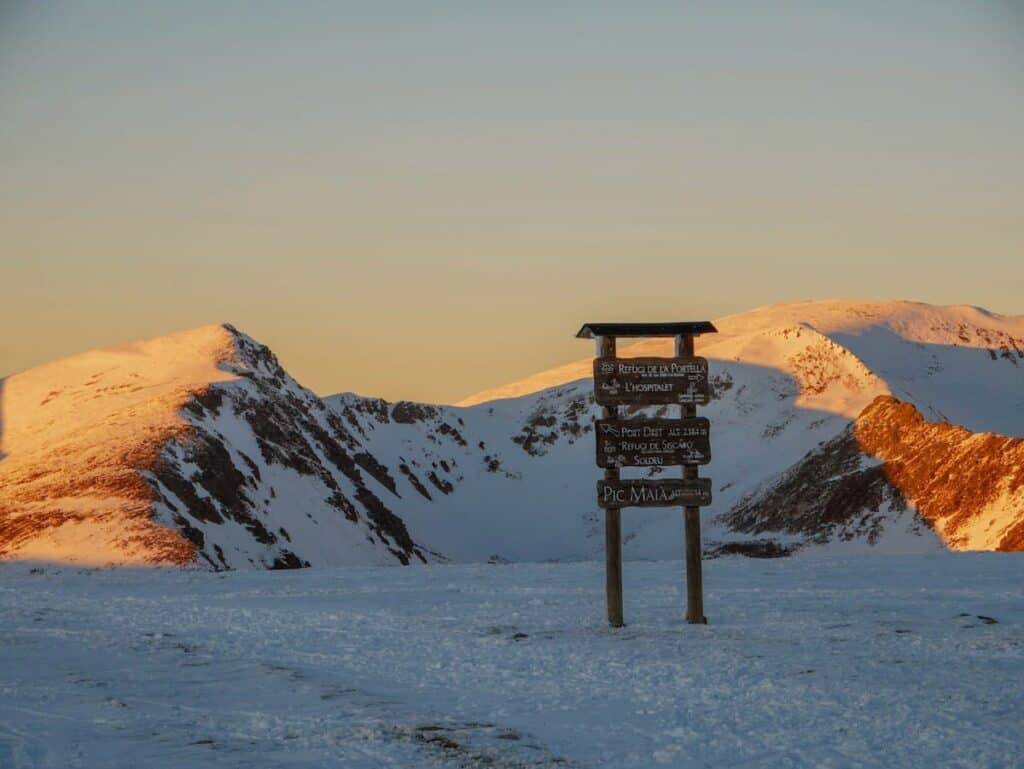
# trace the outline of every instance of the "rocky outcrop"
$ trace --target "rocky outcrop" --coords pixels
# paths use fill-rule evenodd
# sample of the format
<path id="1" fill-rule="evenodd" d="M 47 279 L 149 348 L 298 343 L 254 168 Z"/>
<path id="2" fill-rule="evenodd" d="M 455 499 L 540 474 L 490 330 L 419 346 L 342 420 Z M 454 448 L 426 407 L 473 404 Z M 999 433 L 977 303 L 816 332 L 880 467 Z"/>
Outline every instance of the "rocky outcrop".
<path id="1" fill-rule="evenodd" d="M 5 436 L 12 451 L 0 465 L 0 558 L 39 558 L 93 564 L 195 565 L 210 568 L 294 568 L 318 564 L 422 563 L 427 558 L 394 508 L 399 498 L 393 475 L 363 444 L 362 437 L 344 418 L 289 376 L 269 349 L 227 325 L 208 327 L 57 362 L 37 378 L 30 373 L 13 381 L 25 430 Z"/>
<path id="2" fill-rule="evenodd" d="M 182 410 L 192 430 L 166 446 L 159 461 L 147 476 L 153 483 L 161 506 L 169 509 L 172 522 L 182 528 L 182 520 L 205 535 L 197 544 L 198 556 L 214 569 L 246 565 L 287 568 L 338 561 L 330 556 L 318 558 L 299 530 L 307 528 L 306 521 L 331 529 L 334 536 L 353 537 L 374 544 L 402 564 L 426 560 L 422 550 L 413 542 L 405 526 L 382 496 L 397 500 L 394 480 L 386 467 L 367 451 L 353 431 L 316 396 L 300 386 L 283 371 L 272 351 L 227 326 L 237 345 L 238 357 L 224 365 L 241 379 L 213 386 L 204 393 L 197 393 Z M 264 551 L 254 558 L 247 543 L 220 543 L 216 527 L 230 521 L 238 526 Z M 242 446 L 253 442 L 259 451 L 247 453 Z"/>
<path id="3" fill-rule="evenodd" d="M 720 519 L 731 530 L 749 534 L 778 533 L 790 535 L 810 543 L 825 544 L 833 540 L 848 541 L 862 538 L 870 545 L 876 544 L 882 536 L 885 526 L 894 513 L 904 513 L 907 509 L 906 501 L 899 488 L 890 483 L 881 464 L 863 454 L 851 428 L 811 452 L 774 482 L 743 499 Z"/>
<path id="4" fill-rule="evenodd" d="M 926 421 L 913 405 L 888 397 L 879 397 L 867 407 L 853 426 L 852 433 L 861 451 L 882 461 L 882 467 L 887 483 L 897 488 L 952 549 L 1024 550 L 1024 439 L 1007 437 L 989 433 L 974 433 L 955 425 Z"/>
<path id="5" fill-rule="evenodd" d="M 1024 439 L 972 432 L 956 425 L 927 421 L 914 406 L 890 396 L 879 396 L 838 436 L 807 454 L 798 464 L 741 501 L 721 517 L 730 529 L 751 534 L 773 532 L 796 536 L 817 544 L 862 538 L 870 544 L 877 543 L 886 527 L 898 520 L 906 527 L 932 529 L 949 549 L 961 550 L 1024 550 Z"/>

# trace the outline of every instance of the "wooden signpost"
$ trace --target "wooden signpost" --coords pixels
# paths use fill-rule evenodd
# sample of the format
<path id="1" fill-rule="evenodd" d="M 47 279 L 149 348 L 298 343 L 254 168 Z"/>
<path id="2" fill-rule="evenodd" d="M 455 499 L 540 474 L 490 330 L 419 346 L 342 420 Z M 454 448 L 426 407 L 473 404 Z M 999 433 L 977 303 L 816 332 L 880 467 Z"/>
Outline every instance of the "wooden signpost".
<path id="1" fill-rule="evenodd" d="M 657 467 L 677 465 L 696 465 L 707 464 L 711 460 L 710 437 L 710 422 L 705 417 L 692 419 L 597 420 L 595 426 L 598 466 L 603 468 L 614 467 Z"/>
<path id="2" fill-rule="evenodd" d="M 677 404 L 705 404 L 709 401 L 708 362 L 702 358 L 637 358 L 621 359 L 605 357 L 597 357 L 594 362 L 595 397 L 598 403 L 603 406 Z"/>
<path id="3" fill-rule="evenodd" d="M 692 479 L 641 480 L 637 479 L 598 481 L 598 504 L 603 508 L 620 508 L 629 506 L 644 507 L 687 506 L 702 506 L 711 504 L 711 479 Z"/>
<path id="4" fill-rule="evenodd" d="M 699 507 L 711 504 L 711 479 L 698 477 L 698 466 L 711 461 L 710 421 L 696 416 L 696 406 L 709 403 L 710 391 L 707 360 L 694 356 L 694 336 L 718 331 L 710 322 L 686 323 L 585 323 L 576 337 L 596 339 L 597 347 L 594 368 L 595 401 L 603 407 L 602 419 L 595 421 L 597 465 L 604 469 L 604 480 L 597 482 L 598 503 L 606 515 L 606 586 L 608 621 L 614 628 L 623 626 L 621 539 L 621 509 L 625 507 L 648 507 L 683 506 L 684 512 L 688 623 L 704 623 Z M 616 358 L 616 340 L 620 337 L 675 337 L 675 358 Z M 619 406 L 643 406 L 679 404 L 680 419 L 626 419 L 619 412 Z M 682 466 L 682 479 L 658 479 L 620 478 L 620 467 L 656 468 Z"/>

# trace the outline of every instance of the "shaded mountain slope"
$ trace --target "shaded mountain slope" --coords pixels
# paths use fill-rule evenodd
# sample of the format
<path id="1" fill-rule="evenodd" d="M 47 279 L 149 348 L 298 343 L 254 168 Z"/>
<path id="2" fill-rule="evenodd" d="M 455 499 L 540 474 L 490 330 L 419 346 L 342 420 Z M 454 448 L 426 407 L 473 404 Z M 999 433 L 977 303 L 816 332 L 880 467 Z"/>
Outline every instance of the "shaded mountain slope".
<path id="1" fill-rule="evenodd" d="M 270 351 L 229 326 L 210 326 L 161 338 L 90 352 L 5 379 L 3 459 L 0 463 L 0 557 L 52 559 L 92 564 L 199 564 L 218 569 L 245 566 L 291 567 L 317 563 L 402 563 L 425 558 L 389 505 L 396 501 L 393 479 L 321 401 L 286 374 Z"/>
<path id="2" fill-rule="evenodd" d="M 724 524 L 737 531 L 753 534 L 780 534 L 800 536 L 818 544 L 864 537 L 872 544 L 879 543 L 887 527 L 897 526 L 902 533 L 923 536 L 932 529 L 949 550 L 1024 550 L 1024 440 L 987 433 L 972 433 L 959 426 L 926 421 L 914 406 L 886 395 L 878 397 L 841 434 L 812 451 L 792 467 L 734 506 L 723 518 Z"/>
<path id="3" fill-rule="evenodd" d="M 942 307 L 917 302 L 828 300 L 790 303 L 770 306 L 714 320 L 720 333 L 698 338 L 697 352 L 715 362 L 740 361 L 786 371 L 793 369 L 765 340 L 774 331 L 800 328 L 813 330 L 836 345 L 836 349 L 856 357 L 871 374 L 883 383 L 885 391 L 916 406 L 927 419 L 957 423 L 968 429 L 1024 437 L 1024 316 L 1004 316 L 966 305 Z M 500 398 L 517 397 L 590 377 L 590 357 L 465 399 L 459 405 L 471 405 Z M 648 340 L 620 347 L 622 356 L 672 355 L 672 340 Z M 852 420 L 874 397 L 867 392 L 840 410 Z"/>
<path id="4" fill-rule="evenodd" d="M 0 558 L 39 558 L 95 564 L 176 564 L 223 568 L 420 562 L 426 560 L 556 560 L 601 557 L 603 518 L 596 505 L 593 421 L 600 414 L 592 395 L 589 358 L 499 390 L 505 397 L 462 407 L 387 401 L 348 394 L 319 399 L 289 376 L 269 350 L 228 325 L 210 327 L 87 353 L 0 380 Z M 1024 548 L 1021 438 L 1024 426 L 1024 319 L 997 316 L 972 307 L 936 307 L 906 302 L 819 302 L 773 306 L 715 321 L 723 333 L 699 339 L 698 351 L 711 361 L 713 400 L 701 413 L 712 420 L 713 463 L 701 472 L 713 480 L 714 504 L 704 511 L 706 545 L 715 552 L 743 551 L 743 543 L 768 536 L 777 541 L 763 552 L 810 547 L 867 551 Z M 680 511 L 668 509 L 627 510 L 623 515 L 624 551 L 629 558 L 677 558 L 682 550 Z M 664 339 L 624 347 L 625 355 L 671 354 Z M 675 478 L 680 468 L 624 469 L 625 477 Z M 675 416 L 676 407 L 645 409 L 652 416 Z"/>
<path id="5" fill-rule="evenodd" d="M 936 426 L 920 434 L 913 448 L 920 459 L 941 454 L 941 441 L 957 446 L 974 438 L 971 430 L 998 428 L 1003 434 L 1024 434 L 1024 318 L 995 315 L 972 307 L 936 307 L 919 303 L 828 301 L 773 306 L 715 321 L 722 333 L 698 339 L 698 352 L 710 359 L 715 398 L 701 413 L 712 419 L 714 463 L 701 472 L 713 478 L 715 502 L 704 514 L 708 544 L 770 534 L 790 544 L 907 552 L 942 548 L 988 548 L 1001 546 L 991 538 L 947 536 L 938 518 L 952 514 L 943 503 L 943 516 L 932 515 L 908 477 L 897 477 L 874 442 L 862 446 L 851 426 L 879 397 L 900 399 Z M 439 501 L 413 498 L 402 510 L 412 532 L 437 549 L 460 558 L 575 558 L 600 556 L 604 532 L 592 493 L 598 473 L 593 458 L 592 422 L 598 413 L 591 394 L 589 358 L 466 400 L 467 407 L 432 407 L 449 422 L 461 421 L 464 441 L 471 448 L 482 442 L 491 458 L 500 459 L 501 473 L 481 470 L 482 454 Z M 623 517 L 626 556 L 649 558 L 677 557 L 681 549 L 678 510 L 628 510 Z M 383 457 L 400 445 L 406 460 L 424 446 L 426 463 L 470 452 L 423 424 L 414 426 L 384 422 L 367 432 L 369 444 Z M 1013 478 L 1013 462 L 1006 462 L 988 474 L 959 478 L 961 498 L 987 499 Z M 1024 507 L 1011 495 L 1001 496 L 994 530 L 1010 532 L 1024 514 Z M 623 347 L 622 355 L 671 355 L 671 340 L 650 340 Z M 678 469 L 623 472 L 626 476 L 671 477 Z M 358 396 L 327 398 L 330 403 L 358 411 Z M 860 429 L 877 424 L 884 410 L 875 408 Z M 970 506 L 959 518 L 977 519 L 980 510 Z M 675 413 L 664 408 L 646 410 L 655 416 Z M 967 427 L 948 425 L 954 417 Z"/>

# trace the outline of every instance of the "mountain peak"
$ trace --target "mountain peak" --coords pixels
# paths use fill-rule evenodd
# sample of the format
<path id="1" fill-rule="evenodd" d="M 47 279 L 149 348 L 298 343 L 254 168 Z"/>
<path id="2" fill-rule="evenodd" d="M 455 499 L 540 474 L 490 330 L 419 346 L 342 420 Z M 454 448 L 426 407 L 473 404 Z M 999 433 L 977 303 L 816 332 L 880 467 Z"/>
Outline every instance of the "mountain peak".
<path id="1" fill-rule="evenodd" d="M 797 301 L 770 305 L 713 320 L 720 333 L 701 337 L 697 343 L 697 354 L 708 358 L 713 362 L 740 359 L 773 366 L 777 364 L 763 349 L 764 336 L 774 331 L 801 326 L 812 329 L 859 358 L 872 373 L 886 380 L 892 369 L 900 369 L 900 359 L 908 346 L 918 346 L 915 354 L 927 349 L 942 358 L 942 348 L 973 348 L 1011 359 L 1024 349 L 1024 316 L 1005 316 L 968 305 L 939 306 L 908 300 L 875 300 L 830 299 Z M 589 357 L 469 396 L 455 404 L 466 407 L 500 399 L 518 397 L 592 376 Z M 623 357 L 673 355 L 673 340 L 653 339 L 621 346 L 619 352 Z M 933 364 L 926 362 L 922 367 L 926 370 Z"/>
<path id="2" fill-rule="evenodd" d="M 410 562 L 432 555 L 462 560 L 591 557 L 602 533 L 594 524 L 592 429 L 599 410 L 593 399 L 590 356 L 491 393 L 514 399 L 467 409 L 342 396 L 321 400 L 290 377 L 269 349 L 229 324 L 216 324 L 84 353 L 0 381 L 0 558 L 37 558 L 87 563 L 202 565 L 212 569 Z M 709 541 L 756 528 L 788 535 L 793 508 L 774 502 L 791 498 L 815 533 L 807 542 L 843 540 L 879 542 L 883 529 L 894 547 L 1020 547 L 1021 484 L 1011 487 L 1021 442 L 978 434 L 1024 435 L 1024 318 L 999 315 L 967 305 L 939 307 L 915 302 L 830 300 L 773 305 L 716 320 L 720 333 L 699 338 L 696 352 L 710 359 L 713 399 L 702 412 L 714 423 L 715 504 L 707 512 Z M 630 516 L 626 540 L 641 557 L 668 557 L 677 514 Z M 967 462 L 977 446 L 986 446 L 987 469 L 952 485 L 944 456 Z M 621 355 L 672 355 L 672 340 L 655 339 L 622 346 Z M 957 501 L 960 493 L 991 501 L 976 509 Z M 674 407 L 647 410 L 657 416 L 676 416 Z M 995 461 L 1011 443 L 1016 449 L 1007 462 Z M 841 511 L 847 523 L 837 529 L 829 524 Z M 913 408 L 917 421 L 895 418 Z M 643 477 L 656 477 L 663 468 L 649 467 Z"/>
<path id="3" fill-rule="evenodd" d="M 86 352 L 6 378 L 0 391 L 0 556 L 97 564 L 191 564 L 200 559 L 212 568 L 234 568 L 240 565 L 299 566 L 314 558 L 321 562 L 383 563 L 422 556 L 380 495 L 388 495 L 388 477 L 334 415 L 327 414 L 321 401 L 289 377 L 270 350 L 228 324 L 216 324 Z M 359 461 L 368 467 L 369 478 L 361 473 Z"/>

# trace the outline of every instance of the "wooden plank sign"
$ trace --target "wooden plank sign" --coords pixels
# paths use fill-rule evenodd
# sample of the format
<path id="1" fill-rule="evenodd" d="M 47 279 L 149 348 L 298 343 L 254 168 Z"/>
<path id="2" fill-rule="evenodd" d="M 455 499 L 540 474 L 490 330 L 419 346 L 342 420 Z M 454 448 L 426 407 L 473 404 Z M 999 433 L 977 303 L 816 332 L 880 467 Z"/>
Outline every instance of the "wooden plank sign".
<path id="1" fill-rule="evenodd" d="M 627 507 L 683 507 L 687 583 L 686 622 L 705 624 L 701 562 L 700 507 L 712 504 L 712 480 L 699 477 L 698 466 L 711 461 L 710 420 L 697 417 L 697 407 L 710 401 L 708 361 L 694 355 L 694 336 L 718 331 L 709 321 L 658 323 L 586 323 L 577 334 L 578 338 L 597 339 L 597 350 L 593 365 L 595 401 L 602 407 L 602 418 L 595 422 L 597 465 L 603 468 L 604 479 L 597 484 L 598 504 L 605 512 L 606 594 L 608 623 L 614 628 L 623 627 L 621 508 Z M 618 358 L 616 337 L 675 337 L 675 357 Z M 621 479 L 622 467 L 664 467 L 683 465 L 680 479 Z M 622 406 L 678 405 L 679 419 L 627 419 Z"/>
<path id="2" fill-rule="evenodd" d="M 702 465 L 711 461 L 710 424 L 708 418 L 691 418 L 687 419 L 647 419 L 633 420 L 607 419 L 597 420 L 595 425 L 597 453 L 597 465 L 604 468 L 623 467 L 655 467 L 679 465 Z"/>
<path id="3" fill-rule="evenodd" d="M 693 404 L 700 405 L 708 403 L 710 395 L 708 380 L 708 364 L 706 359 L 698 357 L 686 358 L 629 358 L 599 357 L 594 359 L 594 374 L 595 398 L 598 404 L 606 406 L 627 405 Z"/>
<path id="4" fill-rule="evenodd" d="M 710 505 L 712 501 L 711 479 L 705 478 L 691 479 L 641 480 L 638 479 L 608 480 L 598 482 L 598 502 L 601 508 L 644 507 L 687 506 L 693 507 Z"/>

